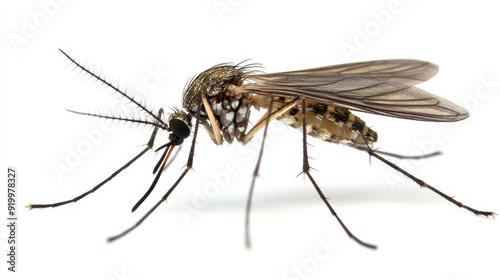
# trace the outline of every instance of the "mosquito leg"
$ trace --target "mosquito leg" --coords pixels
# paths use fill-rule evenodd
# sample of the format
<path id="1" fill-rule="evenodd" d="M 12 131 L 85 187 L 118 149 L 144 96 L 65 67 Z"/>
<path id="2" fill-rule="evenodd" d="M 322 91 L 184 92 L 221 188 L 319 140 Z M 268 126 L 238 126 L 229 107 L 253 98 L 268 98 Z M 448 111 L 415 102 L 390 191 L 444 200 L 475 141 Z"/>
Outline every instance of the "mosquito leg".
<path id="1" fill-rule="evenodd" d="M 262 157 L 265 140 L 267 133 L 267 129 L 270 122 L 283 114 L 288 111 L 292 107 L 297 105 L 300 101 L 300 97 L 298 97 L 286 104 L 276 110 L 277 111 L 272 112 L 273 108 L 273 102 L 274 98 L 270 95 L 270 102 L 268 110 L 251 130 L 250 132 L 243 136 L 242 143 L 247 143 L 260 129 L 264 128 L 263 140 L 261 144 L 261 148 L 259 152 L 259 156 L 257 162 L 252 178 L 246 205 L 245 220 L 245 243 L 247 248 L 251 248 L 250 231 L 249 227 L 250 225 L 250 215 L 251 205 L 255 183 L 256 177 L 258 176 L 258 172 L 260 168 L 260 164 Z"/>
<path id="2" fill-rule="evenodd" d="M 263 137 L 259 153 L 257 162 L 253 173 L 250 187 L 249 192 L 247 199 L 245 215 L 245 244 L 247 248 L 251 248 L 250 229 L 250 215 L 251 205 L 254 187 L 256 178 L 258 174 L 263 153 L 265 141 L 270 120 L 270 117 L 266 117 L 265 125 L 264 130 Z M 271 95 L 269 108 L 268 112 L 272 112 L 274 98 Z"/>
<path id="3" fill-rule="evenodd" d="M 149 215 L 154 212 L 159 205 L 163 202 L 166 201 L 169 196 L 174 190 L 177 186 L 182 180 L 189 170 L 192 169 L 193 163 L 194 153 L 199 124 L 199 119 L 196 117 L 195 124 L 195 129 L 193 134 L 193 138 L 186 166 L 183 172 L 177 180 L 156 204 L 131 227 L 119 234 L 108 238 L 108 242 L 112 242 L 124 236 L 144 222 Z M 196 116 L 197 116 L 200 116 L 201 104 L 198 104 L 198 108 Z"/>
<path id="4" fill-rule="evenodd" d="M 418 159 L 429 158 L 435 156 L 441 155 L 443 153 L 439 151 L 438 151 L 431 153 L 421 155 L 413 156 L 409 156 L 392 153 L 383 151 L 376 150 L 376 153 L 385 155 L 398 158 L 401 159 Z M 369 149 L 367 147 L 361 146 L 357 146 L 353 148 L 363 151 L 364 151 L 369 153 Z"/>
<path id="5" fill-rule="evenodd" d="M 159 168 L 161 163 L 161 168 L 155 177 L 150 187 L 147 191 L 141 198 L 133 207 L 131 211 L 135 212 L 139 206 L 143 203 L 153 190 L 155 187 L 164 169 L 166 162 L 172 151 L 174 146 L 172 145 L 165 149 L 165 150 L 160 160 L 156 166 L 155 165 L 155 169 Z"/>
<path id="6" fill-rule="evenodd" d="M 205 94 L 201 94 L 202 101 L 206 112 L 207 112 L 213 132 L 213 136 L 217 145 L 221 145 L 223 140 L 222 141 L 222 136 L 218 122 L 215 117 L 215 115 Z M 208 129 L 207 132 L 209 132 Z"/>
<path id="7" fill-rule="evenodd" d="M 481 211 L 468 206 L 458 201 L 446 194 L 433 187 L 422 180 L 414 176 L 378 154 L 379 152 L 374 151 L 367 143 L 366 148 L 369 155 L 374 157 L 385 163 L 394 169 L 400 172 L 412 180 L 416 183 L 423 188 L 427 188 L 436 193 L 447 200 L 461 208 L 465 208 L 476 215 L 482 215 L 487 217 L 496 215 L 496 213 L 488 211 Z"/>
<path id="8" fill-rule="evenodd" d="M 329 202 L 315 181 L 310 173 L 309 156 L 308 158 L 306 135 L 306 118 L 305 113 L 303 113 L 302 123 L 303 145 L 303 173 L 306 174 L 309 179 L 313 185 L 320 197 L 326 205 L 332 214 L 337 220 L 348 236 L 353 239 L 358 243 L 363 246 L 365 246 L 372 249 L 376 249 L 376 246 L 365 242 L 361 240 L 351 233 L 347 227 L 342 221 Z M 302 112 L 305 112 L 306 112 L 305 101 L 303 98 L 302 103 Z"/>
<path id="9" fill-rule="evenodd" d="M 247 134 L 242 137 L 242 143 L 246 143 L 249 142 L 256 133 L 266 126 L 267 123 L 272 121 L 282 115 L 290 109 L 300 103 L 300 97 L 297 97 L 288 103 L 284 105 L 275 111 L 273 113 L 272 110 L 267 111 L 262 117 L 252 128 Z"/>
<path id="10" fill-rule="evenodd" d="M 155 127 L 151 136 L 146 146 L 147 147 L 132 159 L 116 171 L 103 181 L 90 190 L 72 199 L 60 202 L 49 204 L 29 204 L 25 207 L 29 209 L 38 208 L 45 208 L 56 207 L 67 204 L 71 203 L 76 202 L 97 190 L 129 166 L 143 155 L 152 148 L 158 129 L 158 127 Z M 158 118 L 160 118 L 163 113 L 163 109 L 160 109 L 158 113 Z"/>

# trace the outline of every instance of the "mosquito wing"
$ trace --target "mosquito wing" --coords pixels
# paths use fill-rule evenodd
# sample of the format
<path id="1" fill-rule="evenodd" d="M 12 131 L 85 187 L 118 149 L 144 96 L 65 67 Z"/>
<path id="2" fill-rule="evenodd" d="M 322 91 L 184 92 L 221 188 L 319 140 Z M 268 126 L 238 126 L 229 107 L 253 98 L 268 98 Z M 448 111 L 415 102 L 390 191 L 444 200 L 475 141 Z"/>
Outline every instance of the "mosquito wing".
<path id="1" fill-rule="evenodd" d="M 242 85 L 240 91 L 265 95 L 273 95 L 285 97 L 293 97 L 304 96 L 306 100 L 359 111 L 413 120 L 446 122 L 462 120 L 469 116 L 468 112 L 463 108 L 445 99 L 413 86 L 429 79 L 437 73 L 438 69 L 437 65 L 427 62 L 415 60 L 382 60 L 366 62 L 355 63 L 332 66 L 296 71 L 276 73 L 248 75 L 247 79 L 253 82 Z"/>

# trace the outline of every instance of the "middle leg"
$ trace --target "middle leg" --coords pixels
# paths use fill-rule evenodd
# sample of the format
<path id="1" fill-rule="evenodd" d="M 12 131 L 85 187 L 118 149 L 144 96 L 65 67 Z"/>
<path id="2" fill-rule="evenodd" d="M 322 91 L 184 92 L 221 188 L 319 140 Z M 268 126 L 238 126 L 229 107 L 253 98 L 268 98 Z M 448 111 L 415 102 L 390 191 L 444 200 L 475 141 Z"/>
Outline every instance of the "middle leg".
<path id="1" fill-rule="evenodd" d="M 310 173 L 310 169 L 309 160 L 307 149 L 306 130 L 306 114 L 303 114 L 302 123 L 303 145 L 303 167 L 302 172 L 307 175 L 312 184 L 322 200 L 328 208 L 330 212 L 337 220 L 348 236 L 353 239 L 359 244 L 372 249 L 376 249 L 376 246 L 365 242 L 361 240 L 354 235 L 350 231 L 340 218 L 327 199 L 315 181 Z M 302 112 L 306 112 L 305 101 L 303 98 L 302 103 Z"/>

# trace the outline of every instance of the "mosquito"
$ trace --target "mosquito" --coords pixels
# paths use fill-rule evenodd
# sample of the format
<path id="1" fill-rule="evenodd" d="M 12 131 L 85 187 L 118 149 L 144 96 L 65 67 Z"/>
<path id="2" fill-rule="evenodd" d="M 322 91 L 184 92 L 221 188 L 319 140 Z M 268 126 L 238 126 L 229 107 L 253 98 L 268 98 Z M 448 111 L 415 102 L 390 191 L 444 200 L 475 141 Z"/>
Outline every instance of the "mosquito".
<path id="1" fill-rule="evenodd" d="M 376 158 L 407 177 L 423 188 L 427 188 L 452 203 L 477 215 L 494 217 L 494 212 L 477 210 L 460 202 L 399 167 L 381 155 L 405 158 L 420 158 L 432 156 L 436 153 L 413 157 L 407 157 L 375 150 L 372 145 L 377 141 L 377 133 L 367 126 L 364 121 L 353 114 L 351 110 L 411 120 L 442 122 L 453 122 L 462 120 L 470 116 L 466 109 L 414 86 L 433 77 L 438 71 L 438 66 L 429 62 L 405 59 L 360 62 L 295 71 L 266 74 L 256 70 L 261 64 L 219 64 L 199 74 L 189 81 L 184 91 L 182 103 L 184 110 L 174 110 L 167 118 L 161 108 L 156 113 L 64 52 L 60 50 L 69 61 L 82 71 L 116 92 L 138 107 L 143 114 L 143 118 L 125 117 L 69 111 L 78 114 L 145 125 L 153 128 L 151 136 L 144 150 L 92 189 L 72 199 L 50 204 L 28 204 L 28 209 L 55 207 L 78 201 L 97 190 L 133 163 L 153 147 L 158 130 L 169 132 L 169 141 L 154 151 L 163 151 L 152 172 L 157 175 L 145 193 L 132 208 L 132 213 L 142 204 L 154 189 L 174 148 L 181 145 L 191 133 L 194 119 L 194 129 L 186 166 L 177 180 L 153 207 L 128 229 L 107 239 L 112 242 L 124 236 L 144 222 L 172 193 L 192 167 L 198 128 L 202 126 L 216 145 L 237 141 L 244 144 L 250 141 L 258 131 L 263 130 L 263 138 L 253 173 L 246 205 L 245 228 L 245 245 L 250 248 L 250 216 L 253 192 L 261 163 L 268 126 L 270 122 L 277 119 L 301 131 L 303 155 L 302 173 L 306 175 L 321 199 L 348 236 L 364 247 L 375 249 L 375 245 L 362 241 L 348 229 L 311 175 L 309 161 L 307 139 L 308 135 L 324 141 L 348 146 L 366 152 L 370 158 Z M 252 109 L 267 109 L 263 116 L 253 126 L 249 127 L 249 117 Z"/>

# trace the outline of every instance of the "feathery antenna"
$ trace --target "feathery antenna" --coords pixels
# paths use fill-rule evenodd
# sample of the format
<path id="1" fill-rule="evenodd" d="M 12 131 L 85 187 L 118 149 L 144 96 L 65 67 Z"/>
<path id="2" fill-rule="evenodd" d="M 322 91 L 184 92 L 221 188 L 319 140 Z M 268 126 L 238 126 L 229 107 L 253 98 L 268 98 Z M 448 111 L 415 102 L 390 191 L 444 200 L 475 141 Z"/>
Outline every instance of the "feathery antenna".
<path id="1" fill-rule="evenodd" d="M 151 124 L 157 127 L 159 127 L 168 131 L 170 130 L 167 125 L 161 118 L 154 114 L 151 110 L 147 109 L 144 105 L 137 101 L 132 97 L 128 95 L 117 87 L 92 71 L 88 69 L 78 62 L 73 58 L 63 51 L 64 50 L 58 49 L 68 59 L 79 68 L 89 75 L 115 91 L 127 99 L 134 104 L 148 115 L 158 122 L 161 125 L 149 123 L 146 124 Z M 146 123 L 141 120 L 128 120 L 125 118 L 122 119 L 118 118 L 110 117 L 94 114 L 79 113 L 81 114 L 104 118 L 122 120 L 131 121 L 141 123 Z M 78 113 L 80 112 L 70 111 L 74 113 Z"/>

